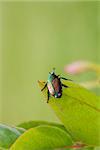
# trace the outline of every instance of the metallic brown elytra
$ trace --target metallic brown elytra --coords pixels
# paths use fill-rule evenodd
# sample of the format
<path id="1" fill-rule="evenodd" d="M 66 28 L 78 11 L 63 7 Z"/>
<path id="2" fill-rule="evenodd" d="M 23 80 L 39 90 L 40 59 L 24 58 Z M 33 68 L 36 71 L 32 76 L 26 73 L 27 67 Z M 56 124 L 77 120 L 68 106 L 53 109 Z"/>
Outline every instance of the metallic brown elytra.
<path id="1" fill-rule="evenodd" d="M 56 75 L 54 69 L 53 70 L 50 74 L 49 72 L 49 74 L 47 82 L 41 91 L 43 91 L 47 86 L 47 93 L 48 97 L 47 100 L 47 104 L 49 101 L 50 95 L 54 96 L 56 98 L 61 98 L 62 94 L 62 86 L 66 88 L 68 88 L 68 86 L 63 84 L 62 85 L 61 79 L 66 80 L 71 80 L 69 79 L 68 79 L 61 77 L 58 75 Z"/>

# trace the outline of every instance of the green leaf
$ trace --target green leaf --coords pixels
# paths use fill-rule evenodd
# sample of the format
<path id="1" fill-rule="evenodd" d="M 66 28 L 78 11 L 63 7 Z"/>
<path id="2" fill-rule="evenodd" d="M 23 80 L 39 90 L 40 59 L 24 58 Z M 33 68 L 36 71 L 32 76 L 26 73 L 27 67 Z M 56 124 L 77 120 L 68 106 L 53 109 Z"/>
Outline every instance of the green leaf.
<path id="1" fill-rule="evenodd" d="M 79 149 L 80 150 L 94 150 L 94 148 L 92 147 L 86 147 Z"/>
<path id="2" fill-rule="evenodd" d="M 93 150 L 100 150 L 100 147 L 97 147 Z"/>
<path id="3" fill-rule="evenodd" d="M 71 146 L 73 142 L 72 141 L 72 140 L 68 134 L 63 130 L 57 127 L 53 127 L 45 125 L 46 126 L 40 126 L 33 128 L 32 128 L 28 130 L 21 136 L 17 139 L 10 149 L 11 150 L 53 150 L 54 148 L 58 148 L 66 146 Z"/>
<path id="4" fill-rule="evenodd" d="M 100 97 L 98 97 L 93 93 L 92 93 L 86 89 L 78 85 L 73 82 L 69 81 L 64 81 L 63 79 L 63 84 L 67 85 L 69 87 L 67 88 L 63 88 L 62 95 L 62 97 L 58 99 L 51 96 L 49 102 L 49 104 L 62 122 L 66 128 L 67 130 L 72 136 L 75 142 L 76 141 L 80 141 L 88 145 L 92 145 L 97 146 L 95 145 L 100 145 L 100 120 L 99 122 L 100 114 Z M 42 90 L 43 86 L 44 88 L 45 82 L 42 82 L 38 81 L 39 85 L 41 88 Z M 47 99 L 47 90 L 46 88 L 43 92 L 44 95 Z"/>
<path id="5" fill-rule="evenodd" d="M 12 127 L 2 124 L 0 124 L 0 147 L 3 148 L 9 148 L 13 143 L 21 134 L 21 132 L 19 132 L 16 128 Z"/>
<path id="6" fill-rule="evenodd" d="M 15 129 L 16 129 L 22 134 L 27 130 L 21 127 L 15 127 Z"/>
<path id="7" fill-rule="evenodd" d="M 0 146 L 0 150 L 9 150 L 5 148 L 1 148 Z"/>
<path id="8" fill-rule="evenodd" d="M 18 125 L 18 127 L 21 127 L 25 129 L 29 129 L 35 127 L 43 125 L 55 126 L 60 128 L 66 131 L 66 129 L 62 124 L 50 122 L 44 121 L 28 121 L 30 122 L 25 122 Z"/>

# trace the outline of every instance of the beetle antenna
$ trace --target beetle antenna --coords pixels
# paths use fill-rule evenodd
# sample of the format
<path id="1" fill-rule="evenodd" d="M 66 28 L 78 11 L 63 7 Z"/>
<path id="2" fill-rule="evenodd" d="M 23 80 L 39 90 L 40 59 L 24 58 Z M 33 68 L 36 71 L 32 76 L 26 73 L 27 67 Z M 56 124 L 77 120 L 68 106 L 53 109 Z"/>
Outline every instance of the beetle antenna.
<path id="1" fill-rule="evenodd" d="M 54 66 L 53 71 L 55 74 L 55 68 Z"/>
<path id="2" fill-rule="evenodd" d="M 53 68 L 53 71 L 49 74 L 55 74 L 55 68 Z"/>

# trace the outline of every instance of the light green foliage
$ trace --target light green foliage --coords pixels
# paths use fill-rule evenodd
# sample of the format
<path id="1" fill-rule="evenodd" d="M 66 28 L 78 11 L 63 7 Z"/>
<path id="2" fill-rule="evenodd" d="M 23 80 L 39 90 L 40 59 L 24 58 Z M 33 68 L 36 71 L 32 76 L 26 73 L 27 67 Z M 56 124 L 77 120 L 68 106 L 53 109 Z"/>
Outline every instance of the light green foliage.
<path id="1" fill-rule="evenodd" d="M 12 124 L 17 124 L 21 121 L 23 122 L 26 120 L 40 120 L 57 121 L 56 117 L 51 112 L 42 102 L 36 82 L 41 76 L 41 79 L 47 79 L 47 72 L 51 71 L 54 66 L 57 70 L 57 71 L 65 76 L 63 71 L 63 67 L 69 63 L 76 60 L 89 60 L 95 63 L 100 63 L 100 44 L 99 40 L 100 10 L 100 4 L 99 0 L 81 0 L 81 2 L 78 0 L 67 0 L 59 0 L 59 2 L 53 2 L 56 0 L 49 0 L 50 2 L 46 0 L 40 0 L 36 3 L 37 0 L 31 1 L 33 0 L 9 0 L 9 5 L 7 0 L 0 0 L 2 1 L 0 17 L 2 18 L 0 22 L 1 28 L 0 28 L 2 41 L 1 46 L 1 70 L 0 76 L 1 82 L 0 108 L 0 121 Z M 71 77 L 79 82 L 94 79 L 95 74 L 90 72 L 82 75 L 79 75 Z M 13 109 L 9 109 L 12 105 Z"/>
<path id="2" fill-rule="evenodd" d="M 65 129 L 64 125 L 57 123 L 50 122 L 44 121 L 28 121 L 30 122 L 25 122 L 18 125 L 18 127 L 21 127 L 25 129 L 29 129 L 35 127 L 43 125 L 55 126 L 60 128 L 66 131 L 66 127 Z"/>
<path id="3" fill-rule="evenodd" d="M 78 150 L 94 150 L 93 146 L 94 147 L 99 145 L 99 119 L 100 111 L 99 107 L 100 97 L 98 97 L 93 93 L 74 83 L 75 82 L 68 81 L 64 81 L 63 84 L 67 84 L 68 88 L 63 88 L 62 98 L 57 99 L 53 97 L 50 97 L 49 102 L 50 105 L 64 125 L 56 123 L 54 123 L 43 121 L 31 121 L 22 123 L 17 126 L 19 127 L 11 127 L 4 125 L 0 124 L 0 144 L 1 150 L 3 149 L 10 148 L 10 150 L 45 150 L 62 150 L 60 149 L 67 150 L 72 150 L 76 148 L 74 146 L 76 142 L 80 142 L 87 145 L 87 147 L 80 147 L 80 149 Z M 39 82 L 39 85 L 42 89 L 45 84 L 45 82 Z M 46 98 L 47 98 L 47 89 L 43 91 L 43 92 Z"/>
<path id="4" fill-rule="evenodd" d="M 79 150 L 94 150 L 94 148 L 92 147 L 86 147 L 78 149 Z"/>
<path id="5" fill-rule="evenodd" d="M 5 150 L 5 148 L 9 148 L 15 141 L 15 146 L 16 144 L 16 139 L 20 137 L 18 136 L 22 134 L 25 132 L 25 139 L 24 136 L 21 137 L 21 141 L 24 138 L 24 140 L 28 138 L 29 142 L 31 140 L 32 142 L 33 138 L 32 138 L 34 135 L 34 138 L 37 138 L 38 141 L 38 137 L 35 136 L 35 133 L 37 133 L 37 130 L 31 133 L 34 134 L 29 137 L 27 137 L 27 132 L 30 132 L 30 130 L 36 127 L 43 127 L 45 124 L 46 128 L 49 127 L 50 131 L 52 128 L 52 132 L 49 133 L 53 133 L 56 136 L 55 134 L 57 134 L 55 131 L 55 128 L 59 129 L 57 131 L 59 130 L 63 132 L 60 132 L 63 134 L 64 132 L 64 135 L 67 134 L 65 127 L 61 124 L 49 122 L 43 121 L 28 121 L 30 122 L 25 122 L 20 124 L 20 125 L 17 126 L 19 127 L 12 127 L 6 126 L 2 124 L 1 123 L 0 130 L 0 140 L 1 144 L 0 142 L 1 145 L 0 150 Z M 44 135 L 43 131 L 40 136 L 39 134 L 40 138 L 45 138 L 43 137 Z M 72 142 L 71 138 L 70 138 L 68 134 L 68 139 L 69 139 L 68 142 L 71 140 L 71 144 Z M 48 134 L 49 134 L 47 130 L 45 129 L 44 129 L 47 135 Z M 52 138 L 52 134 L 50 138 L 53 140 L 50 141 L 54 141 L 55 143 L 55 140 L 53 139 Z M 23 146 L 22 150 L 23 148 L 24 150 L 26 146 L 26 148 L 27 150 L 27 143 L 25 146 L 24 148 Z M 33 146 L 32 146 L 33 149 L 37 148 Z M 48 145 L 48 147 L 50 146 L 51 148 L 51 145 Z M 66 143 L 67 146 L 69 144 L 67 143 Z M 49 143 L 49 139 L 48 137 L 48 141 Z M 28 146 L 30 145 L 28 142 Z M 40 143 L 40 147 L 41 149 L 41 145 Z M 44 144 L 45 146 L 45 143 L 41 143 Z M 52 147 L 55 148 L 55 146 Z M 59 136 L 59 131 L 58 133 Z M 19 138 L 18 141 L 20 140 Z M 27 130 L 29 131 L 26 131 Z M 38 147 L 38 144 L 37 145 Z"/>
<path id="6" fill-rule="evenodd" d="M 27 130 L 21 127 L 15 127 L 15 129 L 16 129 L 22 134 Z"/>
<path id="7" fill-rule="evenodd" d="M 95 95 L 95 94 L 76 84 L 74 82 L 64 81 L 63 83 L 70 87 L 68 88 L 63 88 L 63 93 L 61 98 L 57 99 L 53 97 L 50 97 L 49 104 L 52 108 L 59 118 L 63 123 L 66 128 L 72 136 L 75 142 L 76 141 L 80 141 L 86 144 L 95 146 L 100 144 L 100 134 L 99 136 L 100 126 L 99 122 L 100 114 L 99 104 L 100 102 L 100 98 Z M 39 82 L 39 85 L 42 89 L 45 83 L 43 82 Z M 47 98 L 47 90 L 42 91 Z"/>
<path id="8" fill-rule="evenodd" d="M 69 135 L 63 130 L 57 127 L 50 126 L 44 125 L 46 126 L 37 126 L 39 127 L 32 128 L 27 131 L 21 136 L 20 136 L 12 146 L 10 149 L 11 150 L 49 150 L 49 149 L 51 150 L 55 148 L 58 148 L 63 147 L 67 145 L 67 146 L 71 146 L 72 145 L 72 141 Z"/>
<path id="9" fill-rule="evenodd" d="M 100 150 L 100 147 L 97 147 L 93 150 Z"/>
<path id="10" fill-rule="evenodd" d="M 0 150 L 9 150 L 5 148 L 1 148 L 0 146 Z"/>
<path id="11" fill-rule="evenodd" d="M 20 132 L 18 128 L 17 130 L 16 128 L 1 124 L 0 125 L 0 147 L 7 148 L 9 148 L 12 144 L 21 134 L 22 130 L 20 128 Z"/>

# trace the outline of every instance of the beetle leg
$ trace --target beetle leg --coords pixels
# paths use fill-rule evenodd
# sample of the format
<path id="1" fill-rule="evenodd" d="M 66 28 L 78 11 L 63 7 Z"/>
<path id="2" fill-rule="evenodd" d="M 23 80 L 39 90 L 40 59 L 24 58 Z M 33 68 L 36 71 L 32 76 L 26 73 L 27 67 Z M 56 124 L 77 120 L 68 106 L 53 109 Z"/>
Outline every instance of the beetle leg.
<path id="1" fill-rule="evenodd" d="M 62 84 L 63 87 L 68 88 L 68 86 L 64 84 Z"/>
<path id="2" fill-rule="evenodd" d="M 63 78 L 65 77 L 60 77 L 60 79 L 72 81 L 71 79 Z"/>
<path id="3" fill-rule="evenodd" d="M 47 100 L 47 104 L 49 102 L 50 94 L 48 89 L 47 91 L 47 97 L 48 95 Z"/>
<path id="4" fill-rule="evenodd" d="M 47 86 L 47 82 L 41 90 L 42 92 Z"/>

